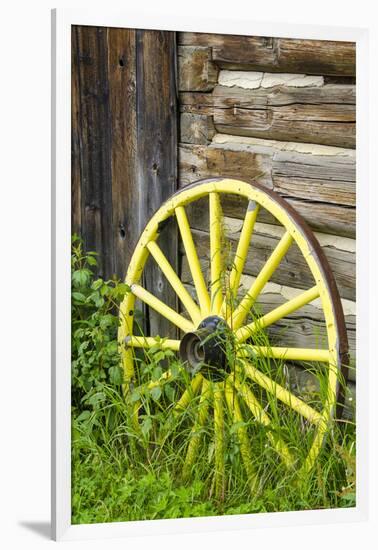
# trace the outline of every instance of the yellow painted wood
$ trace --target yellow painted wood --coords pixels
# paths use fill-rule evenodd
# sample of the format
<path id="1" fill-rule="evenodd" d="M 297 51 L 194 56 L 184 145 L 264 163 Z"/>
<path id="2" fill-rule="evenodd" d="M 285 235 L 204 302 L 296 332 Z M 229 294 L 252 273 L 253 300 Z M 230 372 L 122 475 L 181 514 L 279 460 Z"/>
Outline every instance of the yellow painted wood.
<path id="1" fill-rule="evenodd" d="M 174 324 L 184 332 L 188 332 L 195 329 L 195 326 L 181 315 L 176 312 L 157 298 L 152 294 L 138 284 L 133 284 L 131 287 L 133 294 L 160 314 Z"/>
<path id="2" fill-rule="evenodd" d="M 197 412 L 197 418 L 192 430 L 183 468 L 183 478 L 186 479 L 190 476 L 193 465 L 197 457 L 198 450 L 201 439 L 201 433 L 208 417 L 208 413 L 210 402 L 211 393 L 210 388 L 210 383 L 203 377 L 201 395 Z"/>
<path id="3" fill-rule="evenodd" d="M 302 400 L 260 371 L 250 363 L 243 361 L 243 367 L 244 371 L 249 378 L 259 385 L 266 391 L 289 407 L 297 412 L 312 423 L 317 424 L 321 423 L 322 419 L 322 415 Z"/>
<path id="4" fill-rule="evenodd" d="M 215 492 L 217 499 L 222 501 L 224 500 L 225 486 L 225 468 L 224 451 L 225 453 L 224 444 L 224 411 L 223 400 L 224 398 L 223 383 L 217 383 L 213 385 L 214 413 L 214 438 L 215 448 L 214 452 L 215 456 Z"/>
<path id="5" fill-rule="evenodd" d="M 133 350 L 129 347 L 125 347 L 125 338 L 132 333 L 134 315 L 135 297 L 130 291 L 121 304 L 120 309 L 120 323 L 118 331 L 119 352 L 121 356 L 125 383 L 123 389 L 125 394 L 127 393 L 129 382 L 134 378 L 134 363 Z"/>
<path id="6" fill-rule="evenodd" d="M 202 318 L 200 310 L 182 283 L 180 279 L 165 256 L 156 242 L 157 241 L 151 241 L 147 246 L 150 253 L 154 258 L 158 265 L 188 312 L 193 322 L 197 326 L 200 322 Z"/>
<path id="7" fill-rule="evenodd" d="M 229 325 L 235 330 L 241 326 L 243 322 L 261 291 L 279 265 L 282 259 L 287 252 L 293 242 L 293 238 L 289 232 L 287 231 L 283 236 L 251 286 L 249 290 L 240 303 L 234 313 L 233 312 Z"/>
<path id="8" fill-rule="evenodd" d="M 119 315 L 120 321 L 118 332 L 119 351 L 121 356 L 125 382 L 123 388 L 125 394 L 127 393 L 129 384 L 134 376 L 134 353 L 131 347 L 125 347 L 125 338 L 133 332 L 135 300 L 135 296 L 132 292 L 128 292 L 120 305 L 120 311 Z M 140 280 L 145 262 L 148 256 L 148 252 L 146 248 L 138 246 L 132 258 L 128 269 L 129 279 L 137 282 Z"/>
<path id="9" fill-rule="evenodd" d="M 256 421 L 267 427 L 271 427 L 271 420 L 269 416 L 262 407 L 250 389 L 245 383 L 241 383 L 237 376 L 234 381 L 230 376 L 229 380 L 235 387 L 250 410 Z M 294 463 L 293 458 L 287 446 L 279 436 L 268 430 L 267 436 L 276 452 L 280 455 L 283 461 L 288 467 L 292 467 Z"/>
<path id="10" fill-rule="evenodd" d="M 302 361 L 325 362 L 329 362 L 330 358 L 330 352 L 325 349 L 299 348 L 271 347 L 248 345 L 240 346 L 239 354 L 246 357 L 250 357 L 254 354 L 275 359 L 279 359 L 291 361 Z"/>
<path id="11" fill-rule="evenodd" d="M 130 347 L 139 348 L 149 349 L 153 347 L 157 346 L 164 350 L 178 351 L 180 344 L 180 340 L 168 339 L 157 341 L 156 338 L 140 336 L 129 336 L 125 338 L 125 344 Z"/>
<path id="12" fill-rule="evenodd" d="M 201 310 L 202 316 L 205 317 L 209 315 L 210 311 L 210 298 L 202 272 L 200 264 L 187 217 L 185 210 L 183 206 L 177 206 L 175 209 L 175 213 L 181 236 L 188 262 L 189 267 L 193 280 Z"/>
<path id="13" fill-rule="evenodd" d="M 329 429 L 333 414 L 333 407 L 329 407 L 325 406 L 322 413 L 322 420 L 315 436 L 310 450 L 299 472 L 299 476 L 307 476 L 313 467 L 317 457 L 322 447 L 324 438 Z M 331 361 L 329 367 L 329 371 L 327 393 L 327 403 L 333 403 L 336 399 L 336 395 L 339 372 L 336 364 Z"/>
<path id="14" fill-rule="evenodd" d="M 237 429 L 237 435 L 240 445 L 240 451 L 244 466 L 246 470 L 252 495 L 254 494 L 258 488 L 259 484 L 258 479 L 253 464 L 252 456 L 250 450 L 250 445 L 247 428 L 246 428 L 241 411 L 238 398 L 230 383 L 226 383 L 225 388 L 225 393 L 226 401 L 229 411 L 234 423 L 241 423 Z"/>
<path id="15" fill-rule="evenodd" d="M 210 248 L 211 283 L 211 314 L 218 315 L 222 306 L 223 301 L 222 284 L 222 271 L 223 267 L 222 262 L 222 227 L 223 219 L 219 195 L 213 192 L 209 196 L 209 214 Z"/>
<path id="16" fill-rule="evenodd" d="M 238 329 L 234 335 L 239 343 L 243 342 L 255 332 L 269 326 L 288 315 L 296 311 L 305 305 L 311 302 L 319 297 L 319 291 L 316 285 L 310 289 L 304 292 L 271 311 L 256 321 L 248 324 L 245 326 Z"/>
<path id="17" fill-rule="evenodd" d="M 147 391 L 159 386 L 163 383 L 169 381 L 172 377 L 172 373 L 170 369 L 167 369 L 157 380 L 151 381 L 150 381 L 137 387 L 137 392 L 141 395 Z"/>
<path id="18" fill-rule="evenodd" d="M 191 381 L 190 385 L 184 392 L 179 400 L 176 404 L 173 410 L 175 412 L 181 412 L 186 409 L 191 401 L 197 394 L 202 384 L 204 379 L 202 375 L 199 373 L 195 375 Z"/>
<path id="19" fill-rule="evenodd" d="M 233 299 L 236 297 L 240 282 L 241 275 L 242 275 L 248 253 L 254 227 L 259 210 L 259 205 L 253 201 L 249 201 L 247 210 L 243 224 L 235 256 L 230 275 L 229 284 L 229 290 L 230 294 L 229 299 L 231 303 L 227 304 L 227 296 L 223 302 L 221 310 L 223 316 L 226 317 L 230 306 L 232 306 Z"/>

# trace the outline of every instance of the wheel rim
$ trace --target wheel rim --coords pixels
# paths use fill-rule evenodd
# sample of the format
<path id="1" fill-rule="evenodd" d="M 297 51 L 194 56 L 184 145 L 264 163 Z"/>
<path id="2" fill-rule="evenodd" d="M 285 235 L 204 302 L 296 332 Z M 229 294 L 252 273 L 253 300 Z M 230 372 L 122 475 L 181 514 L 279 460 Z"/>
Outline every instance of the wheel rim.
<path id="1" fill-rule="evenodd" d="M 153 216 L 140 237 L 127 271 L 126 282 L 132 290 L 121 303 L 119 341 L 124 369 L 126 392 L 135 377 L 135 349 L 156 346 L 156 336 L 164 339 L 160 344 L 163 349 L 179 351 L 181 339 L 169 339 L 162 335 L 134 336 L 134 309 L 136 297 L 166 318 L 184 334 L 195 332 L 202 321 L 212 315 L 225 319 L 236 343 L 236 361 L 231 373 L 217 382 L 199 372 L 193 376 L 191 383 L 191 395 L 182 395 L 174 410 L 182 409 L 198 394 L 198 409 L 192 435 L 187 448 L 183 471 L 185 476 L 189 475 L 200 441 L 196 435 L 213 411 L 216 494 L 221 497 L 224 490 L 224 419 L 226 411 L 238 426 L 237 433 L 241 457 L 252 487 L 256 488 L 258 481 L 251 465 L 250 440 L 247 429 L 243 424 L 246 409 L 258 424 L 266 428 L 269 442 L 287 466 L 292 467 L 296 461 L 285 442 L 271 431 L 272 419 L 255 394 L 254 387 L 258 387 L 266 396 L 301 416 L 312 429 L 312 441 L 306 458 L 296 471 L 307 474 L 313 466 L 320 451 L 338 400 L 340 373 L 345 375 L 344 365 L 347 361 L 348 346 L 344 317 L 335 281 L 323 252 L 314 235 L 293 208 L 273 192 L 258 185 L 233 179 L 218 178 L 198 182 L 184 188 L 172 196 Z M 326 327 L 327 345 L 321 349 L 307 349 L 256 345 L 252 337 L 260 330 L 266 328 L 320 297 Z M 314 285 L 256 320 L 245 322 L 259 295 L 293 244 L 298 247 L 314 278 Z M 256 357 L 282 361 L 298 362 L 311 361 L 325 365 L 327 385 L 321 411 L 317 410 L 275 380 L 270 372 L 264 373 L 254 365 Z M 252 237 L 255 223 L 261 209 L 268 210 L 284 228 L 285 232 L 247 292 L 238 302 L 236 296 Z M 222 211 L 220 197 L 224 194 L 237 195 L 249 201 L 233 263 L 228 275 L 228 289 L 226 297 L 222 283 L 224 268 L 222 264 Z M 194 300 L 168 262 L 158 245 L 159 226 L 170 217 L 175 217 L 187 257 L 197 299 Z M 209 286 L 205 280 L 194 243 L 185 208 L 191 202 L 209 196 L 210 255 L 211 261 Z M 187 316 L 166 306 L 139 284 L 149 254 L 156 261 L 178 297 Z"/>

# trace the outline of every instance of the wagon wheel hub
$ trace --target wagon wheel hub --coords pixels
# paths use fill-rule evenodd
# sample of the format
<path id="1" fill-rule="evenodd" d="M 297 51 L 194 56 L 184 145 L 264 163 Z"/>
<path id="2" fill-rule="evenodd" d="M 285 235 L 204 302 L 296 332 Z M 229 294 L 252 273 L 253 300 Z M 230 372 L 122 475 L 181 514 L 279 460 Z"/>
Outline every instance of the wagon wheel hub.
<path id="1" fill-rule="evenodd" d="M 180 357 L 190 372 L 194 374 L 200 371 L 207 379 L 214 381 L 224 380 L 230 371 L 229 361 L 227 359 L 227 350 L 231 341 L 231 333 L 226 322 L 220 317 L 213 315 L 204 319 L 199 325 L 196 331 L 186 333 L 181 341 L 179 351 Z"/>

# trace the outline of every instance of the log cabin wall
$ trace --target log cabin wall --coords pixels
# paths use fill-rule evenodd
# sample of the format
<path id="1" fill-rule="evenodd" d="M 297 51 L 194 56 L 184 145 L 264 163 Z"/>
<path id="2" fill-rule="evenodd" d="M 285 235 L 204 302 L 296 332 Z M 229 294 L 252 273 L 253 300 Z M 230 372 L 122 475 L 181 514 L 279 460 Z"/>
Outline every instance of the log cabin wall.
<path id="1" fill-rule="evenodd" d="M 301 214 L 315 233 L 327 256 L 336 279 L 346 318 L 352 363 L 355 357 L 355 217 L 355 44 L 350 43 L 190 33 L 178 33 L 179 109 L 180 113 L 179 158 L 179 187 L 184 186 L 198 179 L 217 176 L 228 176 L 257 181 L 280 194 Z M 289 254 L 261 295 L 260 304 L 264 312 L 292 297 L 301 288 L 308 288 L 310 274 L 303 269 L 298 253 Z M 316 301 L 294 314 L 289 325 L 284 321 L 278 324 L 278 330 L 285 330 L 288 345 L 314 348 L 322 335 L 321 310 Z M 252 256 L 247 262 L 242 283 L 247 288 L 282 233 L 273 218 L 260 216 L 254 232 Z M 209 268 L 207 210 L 205 206 L 191 213 L 191 221 L 204 270 Z M 237 199 L 223 203 L 227 227 L 236 246 L 245 210 Z M 182 279 L 190 288 L 190 279 L 185 255 L 180 258 Z M 350 380 L 355 380 L 354 370 L 350 370 Z"/>
<path id="2" fill-rule="evenodd" d="M 295 207 L 314 231 L 325 251 L 336 279 L 344 308 L 353 365 L 355 349 L 355 45 L 350 43 L 155 31 L 73 26 L 72 31 L 72 229 L 83 237 L 85 248 L 99 253 L 98 276 L 123 278 L 140 232 L 154 211 L 177 188 L 207 176 L 230 176 L 254 180 L 276 191 Z M 309 287 L 310 276 L 298 254 L 291 251 L 261 295 L 259 304 L 264 312 L 294 296 L 298 289 Z M 290 324 L 278 324 L 276 330 L 284 330 L 288 346 L 315 347 L 322 336 L 322 314 L 319 305 L 315 302 L 294 314 Z M 247 289 L 282 233 L 272 217 L 261 215 L 255 229 L 251 254 L 246 263 L 242 284 Z M 191 211 L 191 223 L 204 270 L 209 267 L 207 207 Z M 161 299 L 173 307 L 176 297 L 156 266 L 147 266 L 144 284 Z M 228 200 L 223 206 L 232 246 L 236 246 L 246 207 L 238 200 Z M 191 282 L 185 257 L 181 252 L 177 259 L 177 237 L 174 228 L 168 228 L 163 245 L 172 265 L 179 264 L 183 281 L 190 287 Z M 145 316 L 154 333 L 169 334 L 169 329 L 148 308 Z M 300 373 L 294 373 L 301 384 L 309 383 Z M 355 372 L 350 370 L 350 379 L 355 381 Z M 177 120 L 181 129 L 177 141 Z"/>

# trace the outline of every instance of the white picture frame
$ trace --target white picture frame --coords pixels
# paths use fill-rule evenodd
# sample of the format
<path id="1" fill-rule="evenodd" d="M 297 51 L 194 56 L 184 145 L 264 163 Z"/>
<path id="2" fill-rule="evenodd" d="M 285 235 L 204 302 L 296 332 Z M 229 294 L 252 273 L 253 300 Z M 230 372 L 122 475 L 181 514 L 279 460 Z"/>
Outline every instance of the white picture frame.
<path id="1" fill-rule="evenodd" d="M 134 11 L 90 8 L 86 10 L 53 10 L 52 15 L 52 103 L 53 107 L 52 126 L 52 216 L 53 220 L 52 237 L 52 414 L 52 533 L 55 540 L 69 540 L 118 537 L 145 534 L 196 532 L 217 530 L 362 521 L 367 518 L 369 493 L 368 472 L 368 431 L 358 428 L 368 424 L 369 384 L 368 330 L 363 330 L 361 319 L 368 319 L 369 305 L 368 287 L 360 275 L 368 272 L 369 197 L 368 170 L 368 67 L 366 61 L 368 50 L 368 33 L 366 29 L 270 23 L 263 23 L 246 19 L 205 19 L 201 17 L 157 16 Z M 312 39 L 355 41 L 357 46 L 357 197 L 358 211 L 365 213 L 357 217 L 357 363 L 364 366 L 359 369 L 359 382 L 357 388 L 357 437 L 358 451 L 357 474 L 357 508 L 291 512 L 189 519 L 161 520 L 83 525 L 71 525 L 71 476 L 70 465 L 71 447 L 70 396 L 71 388 L 70 371 L 70 324 L 71 306 L 70 302 L 71 132 L 71 25 L 81 25 L 186 31 Z"/>

